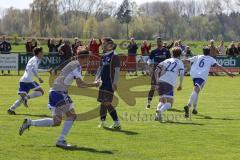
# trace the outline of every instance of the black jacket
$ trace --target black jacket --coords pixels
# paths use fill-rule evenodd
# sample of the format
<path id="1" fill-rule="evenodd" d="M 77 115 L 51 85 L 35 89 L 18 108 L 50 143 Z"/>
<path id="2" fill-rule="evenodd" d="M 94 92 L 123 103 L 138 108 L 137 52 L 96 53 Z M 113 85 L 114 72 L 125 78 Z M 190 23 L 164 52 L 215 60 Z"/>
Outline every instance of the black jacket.
<path id="1" fill-rule="evenodd" d="M 4 41 L 0 43 L 0 50 L 2 53 L 3 54 L 7 54 L 11 51 L 12 47 L 11 49 L 11 44 L 9 42 L 5 41 Z"/>

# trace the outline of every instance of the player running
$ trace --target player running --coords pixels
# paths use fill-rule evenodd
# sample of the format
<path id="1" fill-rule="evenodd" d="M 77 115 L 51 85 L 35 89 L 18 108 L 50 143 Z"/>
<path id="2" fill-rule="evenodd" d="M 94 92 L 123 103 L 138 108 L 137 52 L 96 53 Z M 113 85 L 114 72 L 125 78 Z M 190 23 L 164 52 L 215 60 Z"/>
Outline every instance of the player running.
<path id="1" fill-rule="evenodd" d="M 34 50 L 34 57 L 33 57 L 28 61 L 24 74 L 21 78 L 19 84 L 19 89 L 18 94 L 20 95 L 20 99 L 19 99 L 11 106 L 7 112 L 11 115 L 15 115 L 16 114 L 15 111 L 22 103 L 26 106 L 24 107 L 28 107 L 27 101 L 30 99 L 36 98 L 41 96 L 45 93 L 44 92 L 40 85 L 32 79 L 34 76 L 38 78 L 39 82 L 42 83 L 44 82 L 38 74 L 38 72 L 47 72 L 47 70 L 42 70 L 38 69 L 39 65 L 40 64 L 43 57 L 43 49 L 40 47 L 36 47 Z M 30 89 L 31 90 L 35 91 L 31 94 L 29 94 Z"/>
<path id="2" fill-rule="evenodd" d="M 163 43 L 161 38 L 157 38 L 157 46 L 158 48 L 152 51 L 149 58 L 150 58 L 150 62 L 151 61 L 154 63 L 149 65 L 151 65 L 153 69 L 152 71 L 151 82 L 151 86 L 150 90 L 148 94 L 148 101 L 146 109 L 150 109 L 151 106 L 151 102 L 154 95 L 156 83 L 154 72 L 156 68 L 157 65 L 167 59 L 171 58 L 171 56 L 170 52 L 167 48 L 163 47 Z"/>
<path id="3" fill-rule="evenodd" d="M 159 93 L 160 98 L 159 101 L 157 108 L 155 120 L 158 121 L 163 122 L 163 113 L 172 107 L 173 100 L 174 96 L 174 87 L 176 86 L 177 80 L 178 75 L 180 75 L 180 83 L 178 88 L 177 89 L 178 91 L 182 90 L 182 84 L 184 76 L 184 66 L 180 58 L 182 51 L 180 47 L 176 47 L 172 49 L 173 57 L 173 58 L 168 59 L 158 64 L 155 71 L 155 78 L 157 82 L 156 87 Z"/>
<path id="4" fill-rule="evenodd" d="M 75 78 L 77 86 L 77 87 L 81 88 L 86 87 L 98 87 L 100 83 L 92 83 L 90 84 L 86 83 L 82 80 L 82 76 L 81 72 L 82 68 L 81 64 L 87 64 L 88 59 L 88 55 L 89 53 L 84 48 L 80 46 L 77 50 L 79 54 L 77 55 L 83 55 L 77 57 L 78 60 L 71 61 L 70 63 L 63 68 L 59 76 L 55 79 L 54 84 L 50 91 L 49 99 L 49 103 L 48 106 L 52 112 L 53 118 L 37 119 L 38 120 L 25 119 L 22 125 L 19 130 L 19 134 L 22 135 L 27 128 L 28 130 L 31 126 L 40 127 L 55 127 L 60 126 L 64 115 L 66 116 L 65 121 L 63 125 L 62 131 L 56 144 L 57 147 L 69 147 L 72 145 L 67 144 L 65 138 L 69 132 L 73 124 L 77 117 L 76 113 L 75 112 L 73 103 L 69 95 L 68 94 L 68 89 L 72 83 Z"/>
<path id="5" fill-rule="evenodd" d="M 210 48 L 208 47 L 204 47 L 203 49 L 203 53 L 204 55 L 195 56 L 184 61 L 191 63 L 192 64 L 190 72 L 190 75 L 193 80 L 194 89 L 193 90 L 192 94 L 189 99 L 188 105 L 184 107 L 185 113 L 185 117 L 188 118 L 189 118 L 189 110 L 193 105 L 193 109 L 192 113 L 196 115 L 198 114 L 197 108 L 198 96 L 200 92 L 203 88 L 208 78 L 209 72 L 211 67 L 216 67 L 227 74 L 228 76 L 232 77 L 235 75 L 229 72 L 219 64 L 218 63 L 213 57 L 209 56 L 210 54 Z"/>

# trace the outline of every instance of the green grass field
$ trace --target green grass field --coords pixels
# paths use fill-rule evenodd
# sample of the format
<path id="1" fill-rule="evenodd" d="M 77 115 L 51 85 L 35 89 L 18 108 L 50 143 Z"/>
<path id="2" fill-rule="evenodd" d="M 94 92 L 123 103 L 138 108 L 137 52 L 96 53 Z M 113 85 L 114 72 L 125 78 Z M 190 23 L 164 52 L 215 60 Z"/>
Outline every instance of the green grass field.
<path id="1" fill-rule="evenodd" d="M 232 79 L 225 77 L 211 77 L 200 96 L 199 107 L 200 116 L 193 116 L 190 121 L 183 118 L 174 119 L 173 121 L 162 124 L 154 121 L 149 118 L 144 118 L 154 114 L 158 98 L 154 99 L 151 110 L 145 110 L 146 98 L 138 98 L 135 106 L 130 107 L 120 99 L 118 110 L 120 116 L 122 120 L 122 131 L 114 131 L 96 128 L 100 120 L 96 119 L 89 121 L 77 121 L 74 125 L 68 137 L 68 142 L 78 147 L 74 150 L 69 151 L 53 147 L 62 128 L 30 128 L 21 138 L 18 134 L 18 129 L 22 122 L 23 118 L 28 117 L 34 119 L 41 118 L 45 115 L 51 116 L 51 112 L 47 109 L 48 95 L 48 76 L 44 76 L 46 83 L 42 85 L 46 93 L 44 96 L 29 102 L 30 108 L 27 109 L 22 106 L 16 112 L 20 115 L 12 116 L 6 115 L 6 110 L 18 97 L 16 93 L 18 86 L 18 81 L 20 77 L 14 76 L 1 76 L 0 99 L 0 160 L 46 160 L 50 159 L 63 160 L 67 159 L 76 160 L 147 160 L 230 160 L 237 160 L 240 156 L 240 106 L 240 77 Z M 184 82 L 184 88 L 182 92 L 176 92 L 175 99 L 174 110 L 165 113 L 170 117 L 172 115 L 182 117 L 182 112 L 183 107 L 187 101 L 192 89 L 192 82 L 188 76 Z M 77 112 L 81 113 L 97 107 L 96 99 L 80 96 L 72 96 Z M 147 92 L 149 86 L 146 85 L 134 88 L 136 90 Z M 112 124 L 110 117 L 108 117 L 108 125 Z M 125 113 L 133 117 L 124 118 Z M 133 116 L 139 114 L 143 116 L 139 118 Z"/>

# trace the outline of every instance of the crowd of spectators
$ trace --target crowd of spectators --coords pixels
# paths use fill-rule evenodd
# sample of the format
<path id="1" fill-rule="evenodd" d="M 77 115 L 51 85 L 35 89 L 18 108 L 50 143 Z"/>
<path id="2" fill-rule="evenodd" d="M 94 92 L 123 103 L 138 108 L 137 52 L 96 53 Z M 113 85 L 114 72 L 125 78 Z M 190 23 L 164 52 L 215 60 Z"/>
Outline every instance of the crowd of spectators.
<path id="1" fill-rule="evenodd" d="M 47 42 L 48 50 L 49 54 L 59 55 L 62 61 L 65 61 L 75 55 L 78 47 L 84 45 L 89 51 L 90 55 L 93 55 L 99 58 L 100 54 L 100 49 L 102 42 L 100 38 L 92 38 L 87 44 L 83 44 L 83 42 L 77 37 L 74 38 L 74 43 L 71 44 L 69 40 L 55 39 L 48 39 Z M 155 48 L 151 43 L 146 40 L 144 40 L 141 44 L 137 44 L 136 40 L 133 38 L 131 38 L 126 48 L 127 50 L 128 57 L 127 59 L 129 63 L 133 65 L 137 63 L 137 56 L 139 52 L 141 56 L 141 60 L 146 64 L 152 49 Z M 228 48 L 222 40 L 220 46 L 216 46 L 214 40 L 209 40 L 209 44 L 211 56 L 240 56 L 240 43 L 236 44 L 237 43 L 232 41 Z M 183 56 L 187 58 L 191 57 L 195 54 L 192 52 L 191 47 L 184 44 L 181 39 L 177 41 L 173 41 L 169 44 L 165 42 L 163 43 L 163 47 L 169 50 L 173 47 L 180 47 L 183 52 Z M 0 44 L 0 50 L 1 54 L 10 54 L 12 49 L 11 44 L 7 41 L 4 35 Z M 25 45 L 27 55 L 32 55 L 33 49 L 38 46 L 37 40 L 32 39 L 28 39 Z M 132 73 L 132 70 L 128 71 Z M 1 72 L 4 74 L 4 71 Z M 10 73 L 10 71 L 7 72 Z"/>

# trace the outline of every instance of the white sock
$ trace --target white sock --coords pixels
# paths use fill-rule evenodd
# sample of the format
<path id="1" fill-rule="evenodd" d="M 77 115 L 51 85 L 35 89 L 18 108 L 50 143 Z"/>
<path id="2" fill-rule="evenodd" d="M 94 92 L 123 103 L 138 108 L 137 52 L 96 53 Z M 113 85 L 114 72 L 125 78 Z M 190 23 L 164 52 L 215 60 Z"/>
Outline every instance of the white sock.
<path id="1" fill-rule="evenodd" d="M 30 99 L 35 98 L 42 96 L 42 92 L 38 91 L 34 91 L 32 94 L 28 95 L 29 100 Z"/>
<path id="2" fill-rule="evenodd" d="M 13 110 L 17 110 L 15 109 L 18 108 L 21 104 L 22 103 L 21 98 L 15 102 L 10 108 L 10 110 L 15 111 Z"/>
<path id="3" fill-rule="evenodd" d="M 65 140 L 65 138 L 69 132 L 74 122 L 75 121 L 65 121 L 63 126 L 62 131 L 59 138 L 59 141 L 61 141 Z"/>
<path id="4" fill-rule="evenodd" d="M 157 107 L 157 111 L 160 111 L 161 108 L 163 104 L 164 103 L 160 102 L 159 103 Z"/>
<path id="5" fill-rule="evenodd" d="M 193 107 L 196 111 L 197 109 L 198 98 L 198 94 L 197 96 L 194 103 L 193 102 Z"/>
<path id="6" fill-rule="evenodd" d="M 196 91 L 193 91 L 188 103 L 188 106 L 191 107 L 196 101 L 198 95 Z"/>
<path id="7" fill-rule="evenodd" d="M 166 111 L 171 108 L 171 104 L 169 103 L 165 103 L 165 105 L 164 103 L 160 109 L 161 114 L 162 113 Z"/>
<path id="8" fill-rule="evenodd" d="M 42 127 L 52 127 L 54 123 L 52 118 L 44 118 L 46 119 L 32 120 L 31 121 L 31 126 Z"/>

